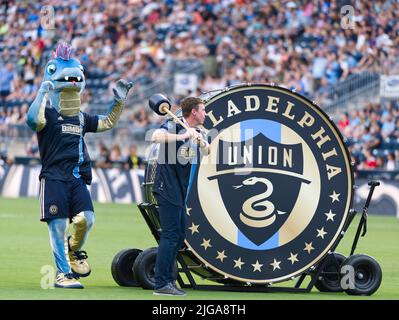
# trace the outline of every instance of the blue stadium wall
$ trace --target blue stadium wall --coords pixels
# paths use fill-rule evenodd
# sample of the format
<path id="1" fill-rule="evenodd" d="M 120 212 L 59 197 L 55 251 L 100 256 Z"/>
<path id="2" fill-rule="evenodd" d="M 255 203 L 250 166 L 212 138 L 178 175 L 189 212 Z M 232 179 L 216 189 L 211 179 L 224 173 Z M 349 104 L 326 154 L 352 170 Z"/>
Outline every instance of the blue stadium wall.
<path id="1" fill-rule="evenodd" d="M 103 169 L 93 169 L 93 181 L 91 186 L 89 187 L 93 200 L 104 203 L 123 203 L 128 204 L 140 203 L 144 200 L 142 185 L 144 178 L 144 170 Z M 11 166 L 0 166 L 0 196 L 13 198 L 24 197 L 38 197 L 39 191 L 39 184 L 38 177 L 40 170 L 40 166 L 13 165 Z M 374 193 L 372 203 L 369 209 L 369 213 L 374 214 L 395 216 L 399 217 L 399 181 L 395 180 L 381 180 L 381 187 L 377 187 Z M 369 189 L 366 179 L 357 179 L 354 200 L 353 199 L 354 206 L 357 211 L 361 211 L 367 197 Z"/>
<path id="2" fill-rule="evenodd" d="M 142 184 L 144 179 L 144 170 L 101 169 L 97 168 L 92 170 L 93 180 L 89 188 L 93 200 L 104 203 L 114 202 L 115 203 L 141 203 L 143 200 Z M 41 166 L 13 165 L 8 167 L 0 167 L 0 195 L 4 197 L 16 198 L 21 197 L 38 197 L 39 193 L 39 182 L 38 178 Z"/>

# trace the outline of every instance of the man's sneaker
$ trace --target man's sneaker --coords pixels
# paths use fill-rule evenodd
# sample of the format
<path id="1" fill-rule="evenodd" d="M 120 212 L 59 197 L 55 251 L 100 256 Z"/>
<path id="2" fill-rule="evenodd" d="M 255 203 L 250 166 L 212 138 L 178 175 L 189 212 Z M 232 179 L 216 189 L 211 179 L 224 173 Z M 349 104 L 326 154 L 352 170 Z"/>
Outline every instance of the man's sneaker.
<path id="1" fill-rule="evenodd" d="M 82 289 L 84 288 L 82 284 L 78 281 L 76 279 L 73 274 L 69 273 L 59 273 L 58 275 L 57 273 L 56 279 L 54 285 L 54 287 L 59 288 L 65 288 L 78 289 Z"/>
<path id="2" fill-rule="evenodd" d="M 85 251 L 73 251 L 70 249 L 69 242 L 69 237 L 68 239 L 68 251 L 69 261 L 72 272 L 76 275 L 80 277 L 88 277 L 91 272 L 90 266 L 89 265 L 87 261 L 88 257 L 87 252 Z"/>
<path id="3" fill-rule="evenodd" d="M 177 288 L 172 285 L 172 283 L 168 283 L 168 284 L 161 288 L 157 289 L 153 292 L 153 295 L 157 295 L 174 296 L 186 296 L 186 294 L 184 291 Z"/>
<path id="4" fill-rule="evenodd" d="M 174 281 L 170 283 L 172 286 L 183 294 L 186 295 L 186 292 L 183 290 L 177 287 L 176 282 L 177 281 Z"/>

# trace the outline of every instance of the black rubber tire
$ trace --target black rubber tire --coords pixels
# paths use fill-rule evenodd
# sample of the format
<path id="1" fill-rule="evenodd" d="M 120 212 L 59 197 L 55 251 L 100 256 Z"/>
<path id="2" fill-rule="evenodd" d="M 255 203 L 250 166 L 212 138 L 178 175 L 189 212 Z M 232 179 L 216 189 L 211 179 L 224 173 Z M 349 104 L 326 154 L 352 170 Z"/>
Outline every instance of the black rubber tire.
<path id="1" fill-rule="evenodd" d="M 346 260 L 345 256 L 339 253 L 334 252 L 325 258 L 328 260 L 314 286 L 321 292 L 343 292 L 343 290 L 340 283 L 341 279 L 340 272 L 342 263 Z M 326 274 L 322 273 L 326 272 Z"/>
<path id="2" fill-rule="evenodd" d="M 135 278 L 143 289 L 154 290 L 155 284 L 155 266 L 158 249 L 157 247 L 153 247 L 145 250 L 139 254 L 133 266 L 133 273 Z M 177 276 L 177 262 L 174 269 L 175 279 Z"/>
<path id="3" fill-rule="evenodd" d="M 361 254 L 357 254 L 349 257 L 344 261 L 341 267 L 342 268 L 345 266 L 350 266 L 354 268 L 354 281 L 353 285 L 354 287 L 346 289 L 345 292 L 349 295 L 365 295 L 369 296 L 376 292 L 380 286 L 382 279 L 382 271 L 380 266 L 378 262 L 373 258 L 367 255 Z"/>
<path id="4" fill-rule="evenodd" d="M 143 251 L 139 249 L 124 249 L 119 252 L 113 259 L 111 266 L 111 272 L 113 277 L 115 281 L 119 286 L 132 287 L 138 287 L 140 286 L 139 282 L 135 278 L 133 272 L 133 265 L 138 255 Z"/>

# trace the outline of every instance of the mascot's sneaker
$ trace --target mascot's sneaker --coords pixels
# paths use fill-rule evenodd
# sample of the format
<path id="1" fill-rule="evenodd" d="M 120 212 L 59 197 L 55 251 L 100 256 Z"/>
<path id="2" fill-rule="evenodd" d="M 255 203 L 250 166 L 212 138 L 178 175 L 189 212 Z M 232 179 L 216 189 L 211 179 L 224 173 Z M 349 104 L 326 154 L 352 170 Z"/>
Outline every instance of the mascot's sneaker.
<path id="1" fill-rule="evenodd" d="M 70 251 L 68 252 L 70 265 L 72 271 L 76 276 L 81 277 L 88 277 L 91 272 L 91 270 L 87 260 L 88 257 L 86 251 Z"/>
<path id="2" fill-rule="evenodd" d="M 59 288 L 79 289 L 83 289 L 84 288 L 82 284 L 78 281 L 76 279 L 74 275 L 70 273 L 58 273 L 56 277 L 55 284 L 54 282 L 54 287 Z"/>
<path id="3" fill-rule="evenodd" d="M 75 251 L 71 250 L 71 248 L 69 244 L 69 241 L 71 237 L 68 237 L 68 249 L 69 263 L 72 271 L 76 276 L 81 277 L 88 277 L 91 272 L 90 266 L 89 265 L 87 261 L 88 256 L 86 251 Z"/>

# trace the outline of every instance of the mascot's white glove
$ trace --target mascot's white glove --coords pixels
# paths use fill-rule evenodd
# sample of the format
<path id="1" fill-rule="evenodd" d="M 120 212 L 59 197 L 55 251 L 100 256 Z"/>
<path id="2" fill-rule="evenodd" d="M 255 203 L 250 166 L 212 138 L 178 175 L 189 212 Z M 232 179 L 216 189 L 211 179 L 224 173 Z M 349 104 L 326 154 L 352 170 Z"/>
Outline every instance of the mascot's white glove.
<path id="1" fill-rule="evenodd" d="M 133 87 L 133 82 L 128 82 L 125 80 L 121 79 L 116 82 L 115 88 L 113 88 L 113 92 L 115 100 L 111 106 L 109 113 L 105 116 L 99 116 L 99 120 L 98 125 L 97 132 L 100 132 L 108 130 L 114 127 L 119 119 L 121 114 L 130 89 Z"/>
<path id="2" fill-rule="evenodd" d="M 126 80 L 122 79 L 121 79 L 117 81 L 115 88 L 113 88 L 113 92 L 115 99 L 119 102 L 124 102 L 126 99 L 129 91 L 133 86 L 133 82 L 127 82 Z"/>

